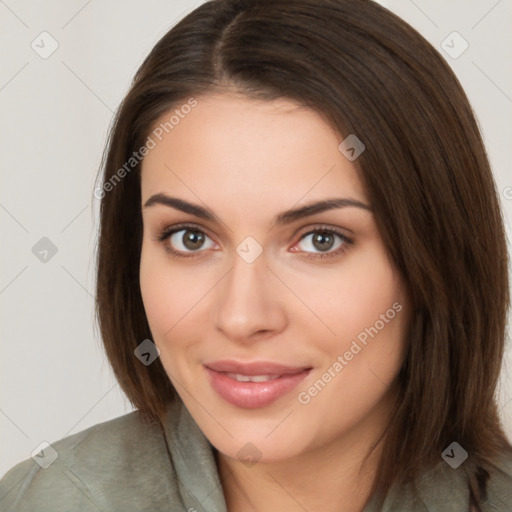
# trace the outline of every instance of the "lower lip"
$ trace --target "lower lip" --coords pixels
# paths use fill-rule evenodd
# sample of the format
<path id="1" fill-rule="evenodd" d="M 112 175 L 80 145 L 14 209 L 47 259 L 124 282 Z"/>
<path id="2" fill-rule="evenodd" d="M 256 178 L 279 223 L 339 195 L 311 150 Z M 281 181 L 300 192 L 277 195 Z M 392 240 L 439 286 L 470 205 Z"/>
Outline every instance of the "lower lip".
<path id="1" fill-rule="evenodd" d="M 211 384 L 214 390 L 225 400 L 229 403 L 237 407 L 248 409 L 254 409 L 264 407 L 272 403 L 298 386 L 298 384 L 304 380 L 312 369 L 308 369 L 296 374 L 285 375 L 276 379 L 263 382 L 240 382 L 228 376 L 224 373 L 217 372 L 205 367 L 210 379 Z"/>

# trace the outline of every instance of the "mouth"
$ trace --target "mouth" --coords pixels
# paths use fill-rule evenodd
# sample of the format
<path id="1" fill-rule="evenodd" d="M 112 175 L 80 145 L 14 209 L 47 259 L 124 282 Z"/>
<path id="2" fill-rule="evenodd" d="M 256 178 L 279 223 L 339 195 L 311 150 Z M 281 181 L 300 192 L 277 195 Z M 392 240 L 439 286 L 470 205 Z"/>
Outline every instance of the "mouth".
<path id="1" fill-rule="evenodd" d="M 240 374 L 232 373 L 225 373 L 228 377 L 236 380 L 239 382 L 265 382 L 277 379 L 281 377 L 281 375 L 256 375 L 252 376 Z"/>
<path id="2" fill-rule="evenodd" d="M 206 363 L 203 365 L 208 375 L 210 383 L 214 391 L 224 400 L 237 407 L 247 409 L 254 409 L 267 406 L 289 393 L 305 379 L 312 369 L 311 367 L 301 366 L 290 366 L 269 362 L 240 363 L 235 361 L 218 361 L 210 363 Z"/>

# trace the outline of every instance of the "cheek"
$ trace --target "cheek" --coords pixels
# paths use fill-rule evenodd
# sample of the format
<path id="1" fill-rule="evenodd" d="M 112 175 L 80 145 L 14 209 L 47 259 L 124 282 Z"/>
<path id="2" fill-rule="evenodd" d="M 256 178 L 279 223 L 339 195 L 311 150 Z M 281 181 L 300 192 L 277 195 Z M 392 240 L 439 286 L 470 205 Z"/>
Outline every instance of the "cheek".
<path id="1" fill-rule="evenodd" d="M 167 254 L 161 249 L 152 247 L 150 242 L 143 242 L 140 266 L 140 288 L 146 314 L 155 342 L 159 346 L 163 344 L 165 338 L 170 335 L 180 318 L 184 317 L 191 304 L 198 294 L 197 286 L 190 286 L 190 280 L 187 284 L 188 278 L 187 272 L 179 271 L 169 263 Z"/>
<path id="2" fill-rule="evenodd" d="M 392 336 L 396 333 L 400 318 L 405 315 L 400 315 L 403 309 L 402 287 L 400 281 L 391 268 L 385 264 L 372 266 L 372 272 L 362 272 L 359 276 L 356 270 L 350 277 L 353 281 L 348 283 L 347 292 L 342 295 L 343 303 L 338 310 L 339 314 L 335 329 L 339 336 L 343 339 L 349 338 L 358 340 L 364 343 L 367 338 L 379 332 L 379 337 Z M 332 315 L 335 322 L 335 311 L 331 311 Z"/>
<path id="3" fill-rule="evenodd" d="M 150 248 L 146 242 L 143 242 L 141 254 L 140 269 L 140 283 L 141 293 L 147 318 L 154 337 L 159 334 L 165 327 L 170 328 L 172 319 L 168 317 L 169 308 L 173 309 L 173 295 L 169 286 L 171 278 L 165 270 L 163 265 L 159 258 L 155 257 L 154 251 Z"/>
<path id="4" fill-rule="evenodd" d="M 207 294 L 218 279 L 208 268 L 197 265 L 177 265 L 172 263 L 168 254 L 162 249 L 151 245 L 151 241 L 143 241 L 140 266 L 140 283 L 141 293 L 146 314 L 154 342 L 160 350 L 162 362 L 168 371 L 178 360 L 172 356 L 178 352 L 187 351 L 190 345 L 201 336 L 204 330 L 207 313 Z"/>
<path id="5" fill-rule="evenodd" d="M 176 388 L 177 382 L 172 378 L 177 375 L 178 381 L 182 380 L 181 373 L 175 364 L 181 359 L 175 355 L 187 348 L 169 341 L 175 337 L 177 329 L 181 326 L 180 319 L 186 315 L 185 305 L 189 302 L 187 295 L 191 293 L 190 288 L 186 286 L 184 273 L 175 272 L 164 256 L 152 247 L 145 246 L 143 242 L 140 267 L 140 287 L 145 311 L 151 332 L 153 341 L 160 350 L 160 360 L 173 384 Z M 175 292 L 180 289 L 180 293 Z"/>
<path id="6" fill-rule="evenodd" d="M 317 347 L 325 355 L 322 359 L 322 371 L 330 372 L 324 379 L 329 380 L 331 392 L 344 397 L 345 405 L 350 409 L 357 409 L 379 398 L 382 391 L 392 383 L 401 367 L 404 353 L 406 327 L 408 322 L 405 289 L 401 278 L 388 259 L 383 249 L 374 247 L 367 251 L 360 251 L 355 258 L 339 268 L 329 281 L 322 287 L 322 293 L 318 294 L 317 310 L 324 323 L 334 331 L 335 335 L 316 337 Z M 328 406 L 328 396 L 332 394 L 328 391 L 316 404 Z"/>
<path id="7" fill-rule="evenodd" d="M 358 423 L 382 402 L 401 368 L 405 351 L 405 337 L 408 320 L 407 298 L 400 278 L 385 258 L 371 258 L 372 265 L 368 266 L 369 260 L 364 261 L 362 253 L 360 265 L 350 265 L 350 272 L 339 272 L 337 280 L 330 281 L 324 292 L 332 299 L 319 304 L 324 320 L 334 331 L 336 336 L 314 336 L 316 348 L 322 355 L 319 359 L 320 365 L 313 379 L 299 390 L 302 394 L 296 398 L 310 417 L 326 417 L 326 410 L 330 419 L 320 426 L 326 436 L 334 436 Z"/>
<path id="8" fill-rule="evenodd" d="M 299 280 L 300 284 L 297 288 L 298 295 L 307 298 L 308 305 L 323 324 L 323 336 L 317 338 L 325 341 L 327 349 L 341 350 L 358 336 L 364 341 L 365 333 L 377 324 L 377 330 L 384 336 L 394 336 L 399 328 L 400 320 L 403 316 L 404 304 L 402 279 L 389 261 L 383 248 L 379 244 L 375 243 L 350 255 L 338 266 L 322 276 L 313 288 L 311 277 Z M 403 309 L 399 314 L 396 309 Z M 321 327 L 320 322 L 314 322 Z M 330 336 L 326 326 L 331 332 Z"/>

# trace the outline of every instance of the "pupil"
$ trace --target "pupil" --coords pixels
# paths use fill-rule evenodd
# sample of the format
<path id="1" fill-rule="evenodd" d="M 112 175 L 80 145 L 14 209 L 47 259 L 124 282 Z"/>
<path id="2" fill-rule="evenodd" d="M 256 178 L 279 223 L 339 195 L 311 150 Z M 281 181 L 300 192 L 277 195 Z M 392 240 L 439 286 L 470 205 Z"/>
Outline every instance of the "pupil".
<path id="1" fill-rule="evenodd" d="M 326 251 L 332 248 L 334 242 L 332 234 L 327 233 L 316 233 L 313 239 L 313 243 L 316 248 L 321 251 Z"/>
<path id="2" fill-rule="evenodd" d="M 200 248 L 204 241 L 204 235 L 201 233 L 193 231 L 189 231 L 184 234 L 184 238 L 183 242 L 186 247 L 191 250 Z"/>

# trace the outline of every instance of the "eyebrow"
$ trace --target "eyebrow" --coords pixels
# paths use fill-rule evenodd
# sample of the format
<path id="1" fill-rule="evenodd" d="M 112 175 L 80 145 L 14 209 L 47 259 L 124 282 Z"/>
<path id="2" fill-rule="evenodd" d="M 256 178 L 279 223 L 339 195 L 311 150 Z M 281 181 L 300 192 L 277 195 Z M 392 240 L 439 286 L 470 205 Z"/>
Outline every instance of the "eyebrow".
<path id="1" fill-rule="evenodd" d="M 309 204 L 282 212 L 274 218 L 273 225 L 283 225 L 290 224 L 303 218 L 334 209 L 349 207 L 354 207 L 369 211 L 373 211 L 370 206 L 358 200 L 347 198 L 332 198 L 314 202 Z M 158 204 L 173 208 L 205 220 L 221 223 L 220 219 L 213 211 L 208 208 L 197 205 L 178 198 L 172 197 L 162 193 L 158 193 L 151 196 L 144 205 L 144 209 Z"/>

